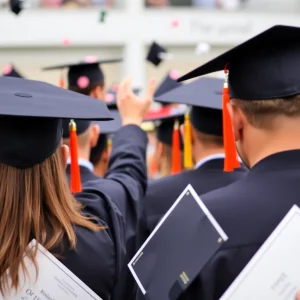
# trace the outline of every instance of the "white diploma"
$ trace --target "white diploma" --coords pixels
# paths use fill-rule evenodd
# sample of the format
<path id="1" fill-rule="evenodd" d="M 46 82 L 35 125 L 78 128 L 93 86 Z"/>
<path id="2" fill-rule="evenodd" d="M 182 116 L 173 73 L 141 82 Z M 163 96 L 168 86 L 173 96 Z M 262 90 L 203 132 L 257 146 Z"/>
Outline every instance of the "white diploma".
<path id="1" fill-rule="evenodd" d="M 69 270 L 65 266 L 43 247 L 39 243 L 36 260 L 38 267 L 38 275 L 37 277 L 35 267 L 31 260 L 25 255 L 25 263 L 29 276 L 25 277 L 22 271 L 20 271 L 20 287 L 17 291 L 13 290 L 6 294 L 4 299 L 0 294 L 0 299 L 7 300 L 76 300 L 103 300 L 97 295 L 85 284 Z M 36 242 L 34 239 L 29 245 L 29 249 L 35 248 Z"/>
<path id="2" fill-rule="evenodd" d="M 295 204 L 289 212 L 269 237 L 228 289 L 221 298 L 221 300 L 295 300 L 296 291 L 300 289 L 300 209 Z"/>

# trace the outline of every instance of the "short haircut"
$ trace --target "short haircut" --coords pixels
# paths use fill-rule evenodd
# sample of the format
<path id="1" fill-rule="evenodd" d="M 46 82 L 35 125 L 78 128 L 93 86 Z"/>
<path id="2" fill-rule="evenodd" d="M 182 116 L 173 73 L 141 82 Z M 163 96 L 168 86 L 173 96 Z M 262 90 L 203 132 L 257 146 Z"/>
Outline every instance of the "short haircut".
<path id="1" fill-rule="evenodd" d="M 232 99 L 233 103 L 235 103 L 244 113 L 249 123 L 254 127 L 263 129 L 267 129 L 272 128 L 274 123 L 273 121 L 275 117 L 279 116 L 294 117 L 300 117 L 300 95 L 297 95 L 289 97 L 264 100 L 250 100 Z"/>
<path id="2" fill-rule="evenodd" d="M 223 147 L 223 136 L 212 135 L 210 134 L 204 133 L 198 130 L 194 127 L 194 129 L 196 133 L 196 139 L 200 141 L 205 145 L 210 146 L 214 146 Z"/>

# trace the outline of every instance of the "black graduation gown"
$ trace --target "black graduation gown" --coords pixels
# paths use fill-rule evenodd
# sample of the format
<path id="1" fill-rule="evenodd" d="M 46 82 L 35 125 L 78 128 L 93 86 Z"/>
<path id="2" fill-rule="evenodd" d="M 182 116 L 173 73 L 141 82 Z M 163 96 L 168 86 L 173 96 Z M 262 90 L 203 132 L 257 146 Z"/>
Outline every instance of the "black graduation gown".
<path id="1" fill-rule="evenodd" d="M 196 169 L 182 172 L 182 173 L 162 178 L 148 183 L 147 191 L 145 199 L 145 211 L 147 223 L 147 230 L 150 234 L 162 216 L 163 216 L 176 200 L 188 184 L 192 185 L 196 192 L 200 195 L 213 190 L 230 184 L 244 177 L 247 171 L 245 167 L 240 168 L 233 172 L 229 173 L 223 171 L 224 159 L 219 158 L 207 161 L 203 165 Z"/>
<path id="2" fill-rule="evenodd" d="M 178 299 L 183 300 L 197 299 L 206 300 L 218 300 L 233 281 L 272 232 L 294 204 L 300 205 L 300 150 L 294 150 L 274 154 L 262 160 L 258 163 L 250 170 L 245 178 L 227 187 L 213 191 L 200 197 L 229 237 L 228 241 L 224 245 L 213 257 L 200 274 L 183 295 Z"/>
<path id="3" fill-rule="evenodd" d="M 77 246 L 75 251 L 69 251 L 66 244 L 61 261 L 76 275 L 104 300 L 111 299 L 111 296 L 126 262 L 126 248 L 128 243 L 134 243 L 140 220 L 141 214 L 141 199 L 144 195 L 147 184 L 147 180 L 146 161 L 145 156 L 147 144 L 147 139 L 146 134 L 138 127 L 133 125 L 129 125 L 122 128 L 115 134 L 108 172 L 104 179 L 95 176 L 91 174 L 82 176 L 83 180 L 90 178 L 83 183 L 83 192 L 75 196 L 84 206 L 84 214 L 90 216 L 95 216 L 100 224 L 107 226 L 107 229 L 96 233 L 80 227 L 75 227 L 77 238 Z M 91 173 L 87 168 L 81 168 L 84 172 L 88 171 Z"/>

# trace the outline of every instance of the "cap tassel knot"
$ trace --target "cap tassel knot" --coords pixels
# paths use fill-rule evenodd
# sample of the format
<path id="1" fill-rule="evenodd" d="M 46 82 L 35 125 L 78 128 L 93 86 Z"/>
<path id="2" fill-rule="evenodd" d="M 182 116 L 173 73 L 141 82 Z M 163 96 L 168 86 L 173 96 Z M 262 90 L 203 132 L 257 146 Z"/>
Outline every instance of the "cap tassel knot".
<path id="1" fill-rule="evenodd" d="M 70 140 L 70 149 L 71 167 L 70 165 L 71 171 L 71 176 L 70 180 L 71 184 L 70 183 L 71 191 L 73 194 L 78 193 L 82 191 L 81 181 L 80 174 L 80 170 L 78 162 L 78 146 L 77 137 L 76 130 L 77 132 L 76 124 L 74 120 L 71 120 L 69 124 Z"/>
<path id="2" fill-rule="evenodd" d="M 224 171 L 226 172 L 230 172 L 234 170 L 235 169 L 240 167 L 240 164 L 237 158 L 237 154 L 235 145 L 235 141 L 232 126 L 231 120 L 228 109 L 227 105 L 230 101 L 229 98 L 229 94 L 228 75 L 227 64 L 224 69 L 225 75 L 225 80 L 223 88 L 222 110 L 223 124 L 223 130 L 224 148 L 225 156 L 224 167 Z"/>
<path id="3" fill-rule="evenodd" d="M 192 149 L 191 130 L 191 125 L 189 113 L 187 113 L 185 114 L 184 133 L 184 168 L 187 169 L 191 169 L 193 166 L 192 153 Z"/>
<path id="4" fill-rule="evenodd" d="M 181 172 L 181 161 L 180 142 L 179 121 L 177 120 L 176 120 L 174 126 L 174 128 L 172 138 L 172 163 L 171 174 L 176 174 Z"/>

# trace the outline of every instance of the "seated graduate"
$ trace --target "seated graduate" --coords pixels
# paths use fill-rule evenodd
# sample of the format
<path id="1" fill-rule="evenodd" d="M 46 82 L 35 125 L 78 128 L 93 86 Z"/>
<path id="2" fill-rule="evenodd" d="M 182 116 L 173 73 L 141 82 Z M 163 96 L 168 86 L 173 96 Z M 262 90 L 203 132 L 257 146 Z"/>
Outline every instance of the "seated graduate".
<path id="1" fill-rule="evenodd" d="M 21 75 L 19 71 L 17 71 L 15 67 L 11 64 L 7 64 L 9 65 L 4 66 L 2 72 L 2 76 L 12 77 L 19 78 L 23 78 L 25 77 Z"/>
<path id="2" fill-rule="evenodd" d="M 169 103 L 174 103 L 178 102 L 187 104 L 192 106 L 190 113 L 185 115 L 185 122 L 183 130 L 184 134 L 184 166 L 191 169 L 186 171 L 151 182 L 148 187 L 145 199 L 145 205 L 148 234 L 152 231 L 161 217 L 165 214 L 188 184 L 191 184 L 199 195 L 204 193 L 230 184 L 244 177 L 246 173 L 246 168 L 241 168 L 232 173 L 224 172 L 224 152 L 222 132 L 222 113 L 220 100 L 220 96 L 222 88 L 222 80 L 214 78 L 202 78 L 189 84 L 183 85 L 157 97 L 157 101 Z"/>
<path id="3" fill-rule="evenodd" d="M 300 206 L 300 187 L 299 183 L 300 173 L 300 83 L 298 70 L 300 66 L 300 44 L 299 40 L 300 28 L 278 25 L 265 31 L 217 57 L 184 76 L 182 81 L 209 73 L 224 70 L 227 75 L 223 93 L 223 112 L 226 117 L 224 137 L 227 143 L 226 154 L 228 165 L 231 169 L 235 167 L 234 154 L 236 148 L 241 158 L 250 169 L 247 175 L 242 179 L 228 186 L 201 196 L 202 200 L 229 238 L 219 251 L 213 256 L 197 278 L 179 299 L 201 299 L 206 300 L 219 299 L 225 291 L 281 221 L 294 204 Z"/>
<path id="4" fill-rule="evenodd" d="M 76 200 L 70 191 L 65 176 L 65 170 L 68 154 L 68 147 L 62 144 L 62 130 L 61 119 L 77 119 L 108 120 L 112 117 L 104 103 L 93 98 L 59 88 L 43 82 L 7 77 L 0 77 L 0 115 L 0 137 L 7 142 L 0 149 L 0 173 L 1 181 L 0 204 L 0 226 L 1 230 L 0 249 L 0 290 L 2 294 L 19 287 L 20 279 L 19 271 L 23 268 L 24 254 L 29 242 L 34 238 L 49 251 L 57 256 L 64 265 L 104 300 L 110 299 L 119 277 L 126 253 L 127 231 L 135 229 L 138 217 L 134 211 L 140 211 L 140 199 L 146 189 L 147 179 L 145 156 L 147 140 L 145 133 L 139 128 L 150 103 L 154 87 L 149 86 L 149 92 L 145 98 L 139 100 L 130 90 L 130 83 L 127 79 L 122 83 L 118 96 L 119 108 L 122 116 L 123 126 L 115 135 L 116 145 L 111 157 L 111 174 L 108 181 L 117 198 L 102 192 L 100 186 L 93 184 L 87 185 L 81 193 L 80 183 L 73 181 L 72 187 Z M 31 260 L 35 263 L 36 253 L 32 253 Z M 76 150 L 72 144 L 71 153 Z M 11 282 L 8 278 L 7 271 L 9 271 Z M 71 122 L 73 131 L 75 122 Z"/>

